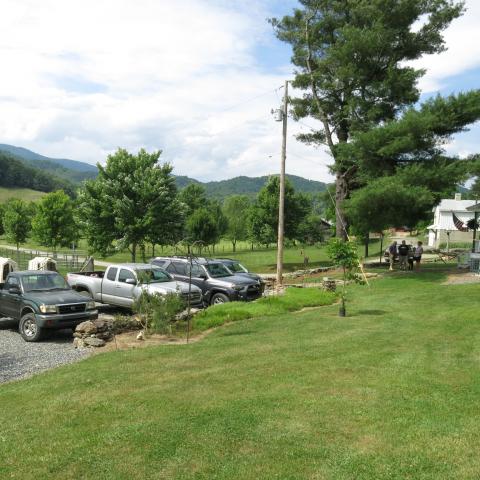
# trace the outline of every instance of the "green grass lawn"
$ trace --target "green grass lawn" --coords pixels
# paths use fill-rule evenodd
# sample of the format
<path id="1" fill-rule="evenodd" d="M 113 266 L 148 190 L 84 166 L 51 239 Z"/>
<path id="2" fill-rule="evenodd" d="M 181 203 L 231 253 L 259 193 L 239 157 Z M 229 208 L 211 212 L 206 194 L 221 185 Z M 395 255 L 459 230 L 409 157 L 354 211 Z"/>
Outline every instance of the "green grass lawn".
<path id="1" fill-rule="evenodd" d="M 42 479 L 316 479 L 480 479 L 480 406 L 480 321 L 478 313 L 480 285 L 441 285 L 445 272 L 437 268 L 417 274 L 393 273 L 370 285 L 349 287 L 348 318 L 337 317 L 338 304 L 304 312 L 244 320 L 220 328 L 201 341 L 190 345 L 166 346 L 104 354 L 21 381 L 0 386 L 0 403 L 3 412 L 0 433 L 0 478 Z"/>
<path id="2" fill-rule="evenodd" d="M 0 187 L 0 204 L 3 203 L 12 198 L 21 199 L 25 201 L 36 201 L 41 199 L 46 194 L 43 192 L 36 191 L 29 189 L 22 189 L 6 188 Z"/>

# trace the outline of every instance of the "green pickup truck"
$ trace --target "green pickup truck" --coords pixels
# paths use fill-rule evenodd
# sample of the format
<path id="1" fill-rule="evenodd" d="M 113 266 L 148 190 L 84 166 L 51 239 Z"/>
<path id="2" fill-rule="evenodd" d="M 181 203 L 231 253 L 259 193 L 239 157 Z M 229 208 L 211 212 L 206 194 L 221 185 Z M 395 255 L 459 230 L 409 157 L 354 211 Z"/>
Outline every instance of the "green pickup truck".
<path id="1" fill-rule="evenodd" d="M 92 299 L 73 291 L 61 275 L 56 272 L 46 271 L 15 271 L 8 274 L 4 284 L 0 284 L 0 317 L 10 318 L 19 322 L 19 332 L 25 341 L 34 342 L 39 340 L 46 329 L 55 329 L 74 328 L 81 322 L 98 318 L 98 312 Z"/>

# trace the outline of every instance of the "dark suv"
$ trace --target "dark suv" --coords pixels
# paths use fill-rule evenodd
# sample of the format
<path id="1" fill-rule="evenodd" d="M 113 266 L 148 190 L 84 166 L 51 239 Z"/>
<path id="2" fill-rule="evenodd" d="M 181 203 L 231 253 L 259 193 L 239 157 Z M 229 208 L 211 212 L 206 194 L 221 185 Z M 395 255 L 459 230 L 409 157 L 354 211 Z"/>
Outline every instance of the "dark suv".
<path id="1" fill-rule="evenodd" d="M 239 275 L 251 278 L 261 283 L 263 289 L 265 284 L 262 278 L 258 274 L 251 272 L 243 265 L 237 260 L 226 258 L 217 258 L 211 260 L 220 262 L 227 267 L 228 270 L 234 275 Z"/>
<path id="2" fill-rule="evenodd" d="M 262 285 L 258 280 L 242 275 L 234 275 L 219 261 L 211 260 L 203 258 L 197 258 L 192 261 L 191 272 L 192 284 L 198 286 L 202 291 L 205 303 L 210 305 L 223 303 L 231 301 L 249 301 L 254 300 L 262 296 L 263 290 Z M 164 269 L 172 275 L 177 280 L 188 282 L 190 277 L 190 260 L 185 257 L 158 257 L 151 260 L 152 264 Z"/>

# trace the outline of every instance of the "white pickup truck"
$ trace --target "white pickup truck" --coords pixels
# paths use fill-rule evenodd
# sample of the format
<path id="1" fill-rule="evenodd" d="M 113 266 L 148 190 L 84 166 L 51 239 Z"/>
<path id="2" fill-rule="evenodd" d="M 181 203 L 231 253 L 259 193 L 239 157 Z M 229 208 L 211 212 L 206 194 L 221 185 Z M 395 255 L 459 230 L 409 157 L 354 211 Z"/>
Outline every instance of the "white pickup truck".
<path id="1" fill-rule="evenodd" d="M 66 279 L 70 286 L 75 290 L 91 297 L 97 302 L 112 305 L 131 308 L 136 299 L 145 291 L 151 294 L 165 295 L 169 293 L 177 293 L 183 297 L 187 303 L 190 290 L 190 305 L 194 307 L 203 307 L 202 290 L 194 285 L 179 281 L 175 281 L 168 272 L 149 264 L 119 264 L 109 266 L 106 271 L 68 273 Z"/>

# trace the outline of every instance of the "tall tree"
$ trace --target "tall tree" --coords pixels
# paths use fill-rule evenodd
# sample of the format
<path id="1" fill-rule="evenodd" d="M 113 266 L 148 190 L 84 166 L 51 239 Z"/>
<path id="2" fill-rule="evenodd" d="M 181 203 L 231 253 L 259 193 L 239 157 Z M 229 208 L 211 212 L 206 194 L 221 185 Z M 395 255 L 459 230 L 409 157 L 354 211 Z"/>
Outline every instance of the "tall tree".
<path id="1" fill-rule="evenodd" d="M 272 176 L 260 191 L 250 213 L 250 228 L 251 234 L 257 242 L 267 245 L 275 241 L 277 237 L 277 231 L 279 208 L 279 176 Z M 285 188 L 285 237 L 292 240 L 296 238 L 298 227 L 311 210 L 311 201 L 304 195 L 296 193 L 291 183 L 287 180 Z"/>
<path id="2" fill-rule="evenodd" d="M 249 198 L 244 195 L 233 195 L 226 198 L 223 207 L 223 211 L 228 223 L 226 234 L 227 239 L 232 243 L 233 251 L 235 253 L 238 240 L 245 240 L 247 237 L 247 224 L 249 209 L 251 203 Z"/>
<path id="3" fill-rule="evenodd" d="M 404 108 L 417 102 L 419 98 L 418 79 L 424 74 L 423 70 L 413 68 L 408 62 L 424 55 L 437 53 L 444 50 L 443 30 L 462 13 L 463 2 L 450 0 L 360 0 L 353 2 L 342 0 L 299 0 L 302 6 L 294 11 L 293 15 L 271 20 L 279 39 L 289 43 L 293 49 L 292 61 L 297 68 L 294 87 L 305 91 L 304 96 L 293 100 L 294 113 L 297 118 L 312 117 L 319 120 L 322 126 L 318 131 L 299 136 L 300 140 L 310 144 L 327 146 L 334 160 L 332 169 L 336 177 L 336 220 L 337 236 L 345 239 L 347 222 L 343 208 L 343 202 L 357 186 L 358 163 L 355 156 L 339 158 L 338 146 L 348 142 L 354 132 L 367 130 L 386 121 L 394 119 Z M 420 23 L 420 28 L 412 28 Z"/>
<path id="4" fill-rule="evenodd" d="M 186 224 L 186 229 L 190 243 L 200 242 L 204 245 L 212 245 L 218 241 L 219 234 L 217 221 L 209 210 L 205 207 L 196 209 L 188 218 Z"/>
<path id="5" fill-rule="evenodd" d="M 4 235 L 5 231 L 4 230 L 4 223 L 3 225 L 4 219 L 5 206 L 4 204 L 0 204 L 0 236 Z"/>
<path id="6" fill-rule="evenodd" d="M 138 248 L 153 240 L 161 244 L 171 238 L 171 229 L 178 229 L 178 223 L 183 221 L 183 206 L 178 200 L 175 182 L 171 173 L 173 168 L 168 164 L 159 165 L 160 151 L 149 153 L 142 149 L 135 156 L 124 149 L 120 149 L 114 154 L 108 156 L 106 166 L 98 165 L 99 173 L 97 179 L 87 182 L 79 194 L 80 208 L 84 232 L 91 249 L 105 255 L 124 248 L 129 249 L 133 263 L 135 262 Z"/>
<path id="7" fill-rule="evenodd" d="M 78 226 L 74 217 L 74 204 L 70 197 L 61 190 L 45 195 L 37 205 L 36 209 L 36 213 L 32 221 L 32 233 L 34 238 L 42 245 L 52 248 L 54 253 L 60 247 L 69 247 L 72 243 L 78 239 Z"/>
<path id="8" fill-rule="evenodd" d="M 4 212 L 3 219 L 3 223 L 6 239 L 16 245 L 18 256 L 19 246 L 26 241 L 31 229 L 31 218 L 29 205 L 23 201 L 18 199 L 12 199 L 7 202 L 3 208 Z"/>

